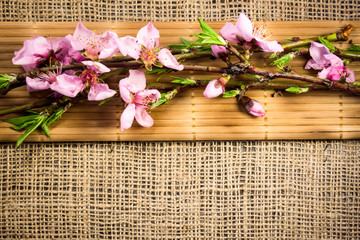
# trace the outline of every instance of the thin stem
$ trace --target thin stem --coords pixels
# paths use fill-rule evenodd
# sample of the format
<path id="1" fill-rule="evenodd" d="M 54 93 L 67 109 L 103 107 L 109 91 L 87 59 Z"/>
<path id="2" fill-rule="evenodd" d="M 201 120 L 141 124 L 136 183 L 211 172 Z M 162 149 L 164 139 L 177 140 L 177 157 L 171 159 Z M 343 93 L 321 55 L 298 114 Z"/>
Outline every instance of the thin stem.
<path id="1" fill-rule="evenodd" d="M 184 65 L 184 70 L 187 71 L 194 71 L 209 72 L 220 73 L 224 73 L 226 72 L 226 68 L 214 67 L 207 66 L 191 65 Z"/>
<path id="2" fill-rule="evenodd" d="M 242 63 L 246 63 L 247 61 L 243 55 L 241 55 L 239 51 L 229 43 L 228 43 L 226 47 L 229 51 L 235 55 Z"/>
<path id="3" fill-rule="evenodd" d="M 49 105 L 54 101 L 52 100 L 43 100 L 35 102 L 18 106 L 10 107 L 12 108 L 4 109 L 0 110 L 0 116 L 6 115 L 8 114 L 21 112 L 26 110 L 30 110 L 31 109 L 44 107 Z"/>
<path id="4" fill-rule="evenodd" d="M 360 88 L 356 88 L 356 87 L 350 84 L 337 82 L 328 80 L 329 79 L 323 79 L 311 76 L 291 73 L 279 72 L 273 72 L 253 67 L 252 67 L 245 69 L 245 73 L 255 74 L 257 75 L 261 75 L 270 80 L 278 78 L 282 78 L 289 79 L 299 80 L 312 83 L 320 84 L 325 86 L 330 89 L 334 89 L 333 88 L 348 92 L 356 95 L 360 95 Z"/>
<path id="5" fill-rule="evenodd" d="M 329 41 L 347 41 L 349 38 L 349 36 L 354 27 L 351 25 L 347 25 L 342 31 L 335 33 L 334 33 L 327 35 L 321 36 L 321 37 L 326 39 Z M 318 37 L 313 37 L 315 38 L 303 39 L 297 38 L 293 38 L 294 41 L 289 43 L 282 44 L 284 50 L 288 50 L 293 48 L 302 47 L 307 45 L 314 41 L 319 41 Z"/>

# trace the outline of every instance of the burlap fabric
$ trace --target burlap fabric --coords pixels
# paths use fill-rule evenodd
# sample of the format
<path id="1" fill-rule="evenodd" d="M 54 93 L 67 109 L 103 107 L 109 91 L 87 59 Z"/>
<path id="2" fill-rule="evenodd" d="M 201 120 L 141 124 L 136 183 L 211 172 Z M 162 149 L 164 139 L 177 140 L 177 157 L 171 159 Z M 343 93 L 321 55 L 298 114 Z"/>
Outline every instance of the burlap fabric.
<path id="1" fill-rule="evenodd" d="M 29 143 L 16 150 L 13 143 L 0 145 L 1 193 L 0 238 L 8 239 L 161 239 L 360 239 L 360 152 L 359 141 L 207 141 L 203 142 L 153 142 L 39 143 Z M 199 16 L 207 20 L 218 20 L 235 19 L 239 12 L 244 11 L 256 20 L 360 20 L 359 1 L 322 0 L 318 1 L 184 1 L 96 1 L 74 0 L 32 1 L 20 0 L 16 1 L 0 1 L 1 21 L 131 21 L 144 20 L 181 21 L 194 20 Z"/>

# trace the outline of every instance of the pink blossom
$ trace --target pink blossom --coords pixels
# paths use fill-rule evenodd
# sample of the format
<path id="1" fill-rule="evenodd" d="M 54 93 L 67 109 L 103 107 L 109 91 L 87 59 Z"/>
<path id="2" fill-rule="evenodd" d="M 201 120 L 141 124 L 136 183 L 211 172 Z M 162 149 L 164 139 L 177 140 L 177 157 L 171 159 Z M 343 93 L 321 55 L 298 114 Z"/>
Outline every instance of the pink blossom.
<path id="1" fill-rule="evenodd" d="M 76 76 L 74 71 L 68 71 L 62 74 L 59 68 L 56 73 L 52 72 L 42 74 L 38 77 L 33 79 L 28 77 L 26 78 L 27 88 L 29 92 L 42 90 L 51 89 L 57 93 L 63 95 L 70 97 L 74 97 L 80 92 L 89 87 L 88 100 L 93 101 L 99 101 L 111 97 L 116 94 L 116 90 L 109 89 L 109 86 L 101 81 L 98 74 L 110 71 L 111 70 L 101 63 L 89 61 L 84 61 L 82 62 L 88 69 L 81 72 L 80 76 Z"/>
<path id="2" fill-rule="evenodd" d="M 71 42 L 71 46 L 75 49 L 79 51 L 84 50 L 84 55 L 88 58 L 92 60 L 103 59 L 108 58 L 114 55 L 118 50 L 116 42 L 118 38 L 117 34 L 113 32 L 109 31 L 104 32 L 101 36 L 89 30 L 80 22 L 79 22 L 72 37 Z"/>
<path id="3" fill-rule="evenodd" d="M 339 81 L 343 79 L 345 79 L 345 81 L 349 83 L 355 81 L 355 78 L 354 71 L 351 70 L 346 68 L 345 66 L 331 66 L 327 68 L 324 68 L 320 73 L 319 71 L 318 76 L 319 78 L 328 79 L 334 81 Z"/>
<path id="4" fill-rule="evenodd" d="M 207 99 L 212 98 L 214 98 L 224 93 L 225 89 L 225 86 L 228 81 L 229 80 L 221 76 L 221 78 L 210 81 L 204 91 L 203 94 Z"/>
<path id="5" fill-rule="evenodd" d="M 343 61 L 339 57 L 334 54 L 330 53 L 330 50 L 324 45 L 320 43 L 316 42 L 312 42 L 309 49 L 310 55 L 313 58 L 309 60 L 305 66 L 305 69 L 309 69 L 311 68 L 317 70 L 323 70 L 317 74 L 319 78 L 328 79 L 334 81 L 340 81 L 343 77 L 347 83 L 355 81 L 354 71 L 347 69 L 344 65 Z"/>
<path id="6" fill-rule="evenodd" d="M 38 76 L 39 77 L 34 78 L 26 77 L 27 90 L 30 92 L 38 91 L 43 90 L 49 89 L 51 85 L 52 84 L 57 81 L 56 80 L 57 76 L 61 74 L 61 68 L 58 68 L 56 72 L 52 71 L 47 73 L 43 73 Z"/>
<path id="7" fill-rule="evenodd" d="M 113 96 L 116 94 L 116 91 L 109 88 L 109 86 L 101 81 L 99 78 L 99 74 L 102 73 L 108 72 L 111 70 L 104 65 L 98 62 L 88 61 L 83 61 L 82 64 L 83 64 L 89 69 L 83 71 L 80 76 L 82 81 L 84 85 L 84 87 L 89 86 L 90 86 L 90 90 L 88 94 L 88 100 L 91 101 L 100 101 Z"/>
<path id="8" fill-rule="evenodd" d="M 309 60 L 305 66 L 305 69 L 309 69 L 311 68 L 317 70 L 321 70 L 327 67 L 332 66 L 342 66 L 344 65 L 342 61 L 339 57 L 334 54 L 330 53 L 330 50 L 324 45 L 320 43 L 316 42 L 312 42 L 310 47 L 309 50 L 310 56 L 313 58 Z"/>
<path id="9" fill-rule="evenodd" d="M 125 56 L 127 55 L 135 59 L 140 59 L 144 62 L 145 66 L 150 71 L 153 65 L 157 65 L 158 61 L 165 66 L 179 71 L 183 70 L 183 65 L 180 65 L 175 58 L 168 49 L 163 49 L 159 50 L 159 39 L 160 35 L 158 30 L 157 30 L 150 21 L 146 26 L 140 29 L 138 33 L 136 38 L 128 36 L 119 38 L 117 42 L 120 52 Z"/>
<path id="10" fill-rule="evenodd" d="M 211 48 L 214 55 L 218 58 L 219 58 L 219 54 L 226 54 L 226 48 L 224 46 L 216 45 L 212 45 Z"/>
<path id="11" fill-rule="evenodd" d="M 12 60 L 13 64 L 18 65 L 22 65 L 25 71 L 30 71 L 34 69 L 40 65 L 39 60 L 43 59 L 47 59 L 53 61 L 50 63 L 70 64 L 72 57 L 70 53 L 74 51 L 70 45 L 68 37 L 61 37 L 54 39 L 50 38 L 46 38 L 39 36 L 34 36 L 34 39 L 25 40 L 24 43 L 23 48 L 15 52 L 15 56 Z M 52 53 L 50 57 L 50 55 L 52 49 Z"/>
<path id="12" fill-rule="evenodd" d="M 240 14 L 235 26 L 231 23 L 227 22 L 224 27 L 220 31 L 221 36 L 229 41 L 240 43 L 238 36 L 242 38 L 247 42 L 251 42 L 255 39 L 255 44 L 261 47 L 263 51 L 268 52 L 283 52 L 283 47 L 276 41 L 267 41 L 265 37 L 263 40 L 263 36 L 266 30 L 266 26 L 262 26 L 258 29 L 254 27 L 250 20 L 244 13 L 240 13 Z"/>
<path id="13" fill-rule="evenodd" d="M 120 93 L 122 98 L 127 105 L 121 116 L 121 130 L 130 128 L 135 118 L 140 125 L 144 127 L 151 127 L 153 124 L 153 120 L 149 114 L 148 115 L 148 110 L 152 103 L 156 102 L 161 96 L 160 91 L 153 89 L 149 90 L 145 89 L 146 85 L 146 79 L 144 73 L 136 70 L 129 70 L 129 77 L 120 80 L 119 85 Z"/>
<path id="14" fill-rule="evenodd" d="M 248 97 L 243 97 L 242 99 L 242 103 L 246 111 L 250 114 L 257 117 L 261 117 L 265 116 L 265 110 L 261 104 L 255 100 L 252 99 Z"/>
<path id="15" fill-rule="evenodd" d="M 34 38 L 32 39 L 26 40 L 25 39 L 23 48 L 18 51 L 15 52 L 15 56 L 12 60 L 13 64 L 18 65 L 22 65 L 25 71 L 29 71 L 34 69 L 36 68 L 38 64 L 38 60 L 42 58 L 47 58 L 50 50 L 51 46 L 49 42 L 46 38 L 39 36 L 34 36 Z"/>

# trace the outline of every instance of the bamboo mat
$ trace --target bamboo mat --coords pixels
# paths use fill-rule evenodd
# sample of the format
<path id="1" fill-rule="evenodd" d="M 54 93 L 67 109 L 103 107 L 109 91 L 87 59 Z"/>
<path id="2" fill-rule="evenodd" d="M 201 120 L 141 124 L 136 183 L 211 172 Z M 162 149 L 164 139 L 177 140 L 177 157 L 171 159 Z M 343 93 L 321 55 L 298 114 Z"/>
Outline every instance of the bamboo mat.
<path id="1" fill-rule="evenodd" d="M 239 109 L 235 99 L 224 99 L 220 97 L 213 99 L 205 99 L 202 94 L 203 89 L 190 89 L 181 93 L 167 104 L 152 111 L 151 115 L 154 119 L 154 126 L 150 128 L 144 128 L 135 123 L 131 129 L 120 132 L 120 118 L 123 108 L 120 99 L 114 99 L 100 107 L 94 102 L 85 102 L 72 108 L 50 128 L 51 137 L 50 139 L 39 133 L 31 135 L 27 141 L 123 141 L 142 140 L 146 141 L 167 140 L 256 140 L 279 139 L 355 139 L 360 138 L 360 97 L 352 96 L 344 93 L 322 91 L 299 95 L 286 94 L 282 97 L 272 97 L 273 91 L 251 90 L 247 95 L 259 101 L 265 107 L 267 114 L 262 118 L 254 118 Z M 13 53 L 21 48 L 23 41 L 35 35 L 58 37 L 73 33 L 77 23 L 1 23 L 0 28 L 0 73 L 16 73 L 21 72 L 21 68 L 12 65 L 11 60 Z M 267 34 L 272 33 L 271 39 L 283 42 L 286 37 L 298 36 L 304 38 L 335 32 L 348 23 L 356 26 L 350 37 L 355 43 L 360 44 L 360 22 L 320 21 L 313 22 L 267 22 L 268 29 Z M 160 30 L 160 45 L 164 46 L 180 42 L 179 37 L 191 39 L 191 35 L 200 32 L 198 22 L 183 23 L 177 22 L 158 22 L 153 24 Z M 130 35 L 135 37 L 138 30 L 147 23 L 141 22 L 124 23 L 83 23 L 87 28 L 99 33 L 108 30 L 114 31 L 120 36 Z M 31 99 L 24 86 L 1 97 L 0 108 L 36 101 L 38 94 L 32 94 Z M 4 142 L 15 141 L 21 133 L 11 130 L 8 123 L 0 122 L 0 141 Z M 182 72 L 176 75 L 193 79 L 206 78 L 218 78 L 217 74 Z M 262 67 L 268 67 L 270 62 L 261 53 L 254 61 L 255 65 Z M 300 57 L 291 63 L 299 73 L 304 73 L 302 69 L 306 60 Z M 356 76 L 360 79 L 360 64 L 355 62 L 348 67 L 355 71 Z M 209 62 L 219 66 L 224 66 L 211 60 L 193 60 L 193 64 L 205 65 Z M 217 31 L 223 26 L 224 22 L 208 23 Z M 110 83 L 114 88 L 123 76 Z M 348 43 L 337 43 L 339 47 L 346 48 Z"/>

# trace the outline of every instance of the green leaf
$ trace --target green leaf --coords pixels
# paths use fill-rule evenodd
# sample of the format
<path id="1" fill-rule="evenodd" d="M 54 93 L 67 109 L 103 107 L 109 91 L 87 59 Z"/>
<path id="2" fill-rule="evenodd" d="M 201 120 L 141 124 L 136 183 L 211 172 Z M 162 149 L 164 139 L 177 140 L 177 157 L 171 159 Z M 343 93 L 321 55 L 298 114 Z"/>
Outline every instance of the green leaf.
<path id="1" fill-rule="evenodd" d="M 162 93 L 160 99 L 159 97 L 158 101 L 152 104 L 151 109 L 152 109 L 161 105 L 167 102 L 168 100 L 166 97 L 167 93 Z"/>
<path id="2" fill-rule="evenodd" d="M 291 93 L 299 94 L 302 93 L 305 93 L 309 91 L 309 88 L 308 87 L 304 88 L 294 87 L 290 87 L 284 90 Z"/>
<path id="3" fill-rule="evenodd" d="M 173 71 L 172 69 L 160 68 L 154 68 L 150 71 L 146 71 L 145 74 L 165 74 L 169 73 Z"/>
<path id="4" fill-rule="evenodd" d="M 171 76 L 171 78 L 172 78 L 176 79 L 171 82 L 174 83 L 185 85 L 191 85 L 196 84 L 196 81 L 195 80 L 182 78 L 176 77 Z"/>
<path id="5" fill-rule="evenodd" d="M 332 53 L 336 51 L 336 49 L 333 44 L 326 39 L 319 36 L 318 38 L 321 43 L 327 47 L 330 51 Z"/>
<path id="6" fill-rule="evenodd" d="M 195 45 L 195 43 L 198 45 L 222 45 L 222 46 L 226 45 L 226 41 L 218 34 L 208 25 L 200 18 L 198 18 L 199 24 L 200 22 L 200 27 L 203 33 L 195 34 L 201 41 L 197 41 L 191 45 Z"/>
<path id="7" fill-rule="evenodd" d="M 38 116 L 39 115 L 30 115 L 26 116 L 19 117 L 3 120 L 4 121 L 14 125 L 17 126 L 21 125 L 29 121 L 35 120 Z"/>
<path id="8" fill-rule="evenodd" d="M 240 90 L 236 89 L 237 90 L 232 90 L 225 92 L 224 92 L 222 97 L 225 98 L 232 98 L 237 96 L 240 92 Z"/>
<path id="9" fill-rule="evenodd" d="M 0 74 L 0 88 L 5 89 L 6 89 L 12 84 L 10 83 L 16 79 L 16 77 L 14 76 L 4 74 Z"/>
<path id="10" fill-rule="evenodd" d="M 104 99 L 99 102 L 98 106 L 100 106 L 104 104 L 110 100 L 113 99 L 113 98 L 116 94 L 115 95 L 108 98 Z"/>
<path id="11" fill-rule="evenodd" d="M 46 136 L 50 138 L 50 134 L 48 129 L 48 125 L 47 127 L 46 122 L 43 122 L 41 125 L 41 127 L 44 132 Z"/>
<path id="12" fill-rule="evenodd" d="M 357 87 L 360 87 L 360 81 L 354 81 L 356 82 L 351 82 L 351 84 Z"/>
<path id="13" fill-rule="evenodd" d="M 181 37 L 180 38 L 184 45 L 189 46 L 192 44 L 190 41 Z"/>
<path id="14" fill-rule="evenodd" d="M 271 59 L 276 57 L 277 56 L 277 52 L 274 52 L 274 54 L 273 52 L 269 58 Z"/>
<path id="15" fill-rule="evenodd" d="M 38 115 L 42 117 L 38 117 L 37 121 L 28 127 L 23 135 L 20 136 L 18 140 L 17 139 L 16 147 L 19 147 L 26 138 L 35 130 L 46 120 L 47 116 L 42 115 Z"/>
<path id="16" fill-rule="evenodd" d="M 360 52 L 360 45 L 350 44 L 350 46 L 348 50 L 353 51 Z"/>
<path id="17" fill-rule="evenodd" d="M 151 105 L 151 109 L 153 109 L 167 102 L 171 99 L 175 97 L 175 96 L 178 92 L 178 90 L 176 89 L 174 89 L 170 91 L 165 93 L 162 93 L 160 98 L 159 98 L 157 102 L 156 102 Z"/>
<path id="18" fill-rule="evenodd" d="M 48 126 L 49 126 L 59 118 L 61 117 L 64 112 L 64 109 L 60 108 L 62 109 L 58 109 L 47 119 L 46 124 Z"/>
<path id="19" fill-rule="evenodd" d="M 214 36 L 215 36 L 219 35 L 207 24 L 200 18 L 198 18 L 198 22 L 199 20 L 201 30 L 206 34 Z"/>
<path id="20" fill-rule="evenodd" d="M 290 53 L 284 55 L 279 58 L 271 63 L 271 65 L 276 65 L 279 69 L 283 70 L 285 65 L 295 58 L 296 54 L 294 52 L 290 52 Z"/>
<path id="21" fill-rule="evenodd" d="M 35 122 L 37 121 L 35 120 L 31 120 L 33 121 L 29 121 L 22 123 L 24 124 L 13 126 L 11 128 L 18 131 L 23 129 L 29 126 L 30 125 L 31 125 Z"/>
<path id="22" fill-rule="evenodd" d="M 181 49 L 179 50 L 183 49 L 187 49 L 187 46 L 186 45 L 176 44 L 169 44 L 168 46 L 173 49 Z"/>

